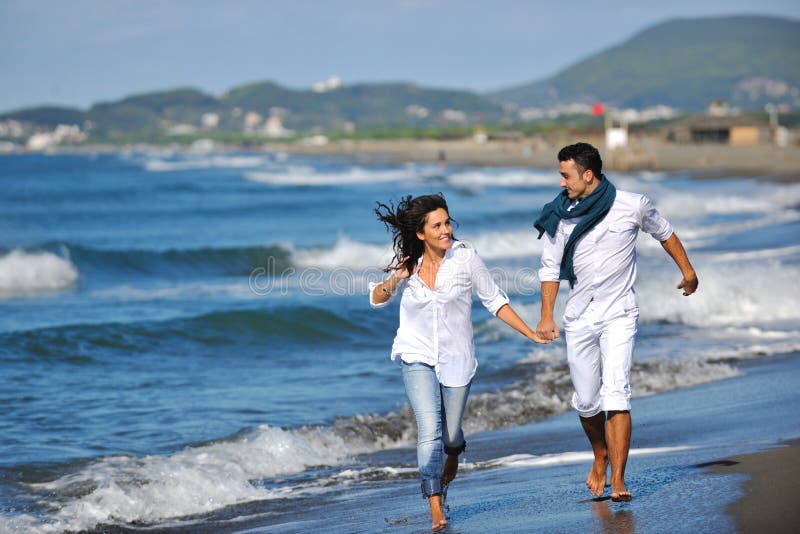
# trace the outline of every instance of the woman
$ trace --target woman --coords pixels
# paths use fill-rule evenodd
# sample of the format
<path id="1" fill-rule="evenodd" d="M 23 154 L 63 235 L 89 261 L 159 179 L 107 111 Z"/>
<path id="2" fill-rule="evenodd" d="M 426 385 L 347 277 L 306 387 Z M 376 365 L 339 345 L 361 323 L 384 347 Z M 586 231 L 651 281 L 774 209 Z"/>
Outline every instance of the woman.
<path id="1" fill-rule="evenodd" d="M 448 524 L 442 510 L 442 491 L 456 477 L 459 455 L 466 448 L 461 423 L 471 383 L 477 367 L 474 350 L 471 314 L 473 290 L 488 310 L 532 341 L 543 343 L 548 342 L 529 328 L 512 309 L 505 293 L 497 287 L 483 262 L 474 250 L 454 239 L 451 221 L 445 198 L 441 194 L 403 198 L 396 208 L 379 203 L 374 212 L 392 233 L 395 256 L 387 269 L 391 273 L 382 283 L 370 284 L 370 305 L 375 308 L 383 307 L 398 293 L 402 292 L 400 307 L 400 322 L 390 356 L 401 365 L 406 392 L 415 415 L 418 429 L 417 455 L 424 497 L 428 499 L 434 531 L 442 530 Z"/>

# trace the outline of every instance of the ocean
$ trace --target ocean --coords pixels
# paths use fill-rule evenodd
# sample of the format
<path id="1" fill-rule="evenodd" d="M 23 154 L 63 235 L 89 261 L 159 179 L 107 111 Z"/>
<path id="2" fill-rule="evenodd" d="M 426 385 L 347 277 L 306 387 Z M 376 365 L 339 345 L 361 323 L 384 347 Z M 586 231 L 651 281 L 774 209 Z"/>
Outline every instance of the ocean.
<path id="1" fill-rule="evenodd" d="M 419 498 L 414 452 L 415 424 L 408 409 L 398 368 L 388 360 L 397 320 L 397 305 L 374 311 L 368 305 L 367 283 L 380 279 L 391 256 L 388 233 L 372 212 L 376 202 L 398 201 L 401 196 L 443 192 L 457 223 L 456 237 L 475 247 L 522 317 L 533 327 L 540 316 L 537 273 L 541 244 L 532 225 L 540 208 L 560 189 L 557 169 L 487 168 L 451 165 L 362 163 L 355 159 L 246 152 L 201 152 L 144 149 L 110 154 L 25 154 L 0 156 L 0 532 L 149 531 L 159 528 L 237 532 L 269 527 L 297 530 L 293 502 L 326 517 L 331 531 L 348 530 L 331 510 L 347 496 L 381 495 L 390 488 Z M 634 405 L 739 379 L 759 363 L 797 361 L 800 337 L 800 184 L 780 184 L 749 178 L 698 180 L 681 173 L 608 173 L 617 188 L 649 195 L 683 241 L 701 280 L 697 294 L 687 299 L 675 287 L 681 275 L 655 239 L 640 235 L 637 292 L 641 314 L 632 380 Z M 546 346 L 531 344 L 475 303 L 473 312 L 479 365 L 465 419 L 465 433 L 479 448 L 467 452 L 464 476 L 484 477 L 546 455 L 558 465 L 587 460 L 575 451 L 588 451 L 578 433 L 566 442 L 535 438 L 566 417 L 577 432 L 568 404 L 571 393 L 562 340 Z M 651 426 L 645 434 L 653 444 L 632 454 L 674 455 L 697 445 Z M 391 531 L 426 526 L 421 522 L 385 519 Z M 563 310 L 567 287 L 562 287 L 556 311 Z M 697 422 L 700 435 L 711 430 Z"/>

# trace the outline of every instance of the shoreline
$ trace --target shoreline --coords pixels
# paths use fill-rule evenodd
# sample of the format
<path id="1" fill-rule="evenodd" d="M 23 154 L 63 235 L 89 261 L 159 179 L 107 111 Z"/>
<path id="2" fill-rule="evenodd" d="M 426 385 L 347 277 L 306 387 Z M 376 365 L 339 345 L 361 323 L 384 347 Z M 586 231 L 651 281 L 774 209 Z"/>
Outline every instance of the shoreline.
<path id="1" fill-rule="evenodd" d="M 279 142 L 248 146 L 218 144 L 197 153 L 236 151 L 271 154 L 286 154 L 300 156 L 334 156 L 347 157 L 364 164 L 397 163 L 438 163 L 443 169 L 450 165 L 462 165 L 484 167 L 521 167 L 557 170 L 557 151 L 565 145 L 580 141 L 590 142 L 600 150 L 606 170 L 617 172 L 685 172 L 695 179 L 750 178 L 781 183 L 800 183 L 800 145 L 782 147 L 766 144 L 739 146 L 720 144 L 686 144 L 670 143 L 654 136 L 632 136 L 627 147 L 608 151 L 603 138 L 598 136 L 569 136 L 565 134 L 554 138 L 535 137 L 479 142 L 472 139 L 446 140 L 419 140 L 403 139 L 381 140 L 336 140 L 318 144 L 299 142 Z M 57 147 L 45 152 L 14 151 L 0 155 L 31 154 L 63 154 L 116 153 L 146 148 L 186 152 L 193 152 L 192 146 L 135 144 L 122 146 L 104 145 L 89 145 L 69 147 Z"/>
<path id="2" fill-rule="evenodd" d="M 650 137 L 634 138 L 628 147 L 607 152 L 603 139 L 597 138 L 573 138 L 565 136 L 554 142 L 547 142 L 539 138 L 526 138 L 515 140 L 491 140 L 480 144 L 471 139 L 449 141 L 381 140 L 335 141 L 319 146 L 290 143 L 264 145 L 264 150 L 269 153 L 283 152 L 294 155 L 348 156 L 367 163 L 410 163 L 415 162 L 438 163 L 444 167 L 450 164 L 495 167 L 509 166 L 548 169 L 557 169 L 557 152 L 562 146 L 582 140 L 597 146 L 604 160 L 604 168 L 616 172 L 648 171 L 653 172 L 687 172 L 698 179 L 710 179 L 734 177 L 756 178 L 785 183 L 800 183 L 800 147 L 792 146 L 783 148 L 771 145 L 738 146 L 710 144 L 683 144 L 667 143 Z"/>

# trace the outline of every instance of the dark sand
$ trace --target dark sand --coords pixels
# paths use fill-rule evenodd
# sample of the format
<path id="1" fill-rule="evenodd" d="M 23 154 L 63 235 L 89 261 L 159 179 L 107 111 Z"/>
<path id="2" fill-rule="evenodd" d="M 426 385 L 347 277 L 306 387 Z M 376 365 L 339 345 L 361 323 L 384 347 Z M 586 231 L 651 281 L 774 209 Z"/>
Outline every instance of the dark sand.
<path id="1" fill-rule="evenodd" d="M 720 474 L 743 473 L 750 477 L 744 484 L 746 495 L 741 499 L 729 505 L 725 510 L 734 517 L 738 531 L 745 533 L 779 533 L 800 532 L 800 441 L 794 441 L 784 446 L 763 452 L 729 458 L 715 466 L 713 471 Z"/>

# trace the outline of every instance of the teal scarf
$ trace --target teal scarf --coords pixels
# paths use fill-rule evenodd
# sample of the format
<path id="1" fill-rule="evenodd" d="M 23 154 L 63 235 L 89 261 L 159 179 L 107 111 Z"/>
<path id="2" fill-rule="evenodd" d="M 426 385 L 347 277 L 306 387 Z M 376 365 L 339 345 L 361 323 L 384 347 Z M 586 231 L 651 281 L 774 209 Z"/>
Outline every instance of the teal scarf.
<path id="1" fill-rule="evenodd" d="M 545 204 L 539 217 L 534 224 L 535 228 L 540 231 L 539 240 L 546 231 L 550 237 L 554 237 L 560 220 L 578 217 L 584 217 L 576 226 L 566 243 L 561 262 L 559 278 L 568 280 L 572 288 L 577 280 L 574 272 L 573 257 L 577 242 L 581 238 L 606 216 L 614 201 L 616 194 L 616 190 L 614 186 L 602 173 L 600 182 L 592 193 L 578 203 L 572 210 L 568 209 L 572 202 L 568 197 L 566 189 L 558 194 L 553 201 Z"/>

